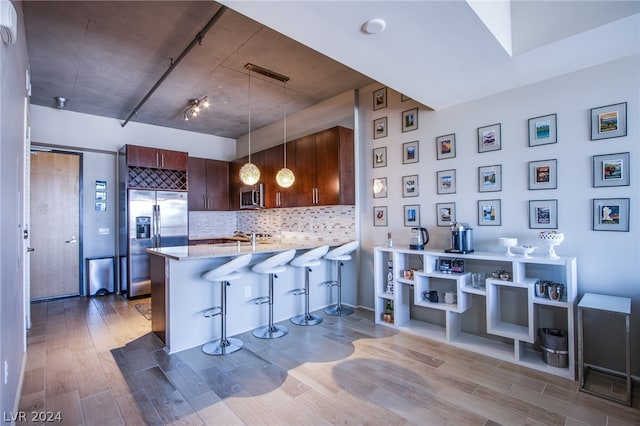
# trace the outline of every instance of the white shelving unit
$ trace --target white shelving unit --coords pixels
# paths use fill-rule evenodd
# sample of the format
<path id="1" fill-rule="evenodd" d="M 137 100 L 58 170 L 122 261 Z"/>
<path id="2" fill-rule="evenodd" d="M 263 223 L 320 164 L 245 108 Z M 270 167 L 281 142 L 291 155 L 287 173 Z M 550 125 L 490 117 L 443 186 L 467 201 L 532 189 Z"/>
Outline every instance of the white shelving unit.
<path id="1" fill-rule="evenodd" d="M 577 295 L 576 258 L 571 256 L 552 260 L 542 256 L 509 256 L 493 253 L 452 254 L 433 250 L 414 250 L 404 247 L 393 248 L 377 247 L 374 251 L 374 263 L 375 311 L 377 323 L 531 368 L 575 380 L 575 361 L 574 308 Z M 569 341 L 568 368 L 558 368 L 545 364 L 542 359 L 542 353 L 536 345 L 537 332 L 538 328 L 553 328 L 566 330 Z M 563 299 L 555 300 L 535 296 L 535 282 L 540 279 L 560 283 L 565 285 Z M 486 305 L 486 333 L 465 329 L 465 318 L 472 313 L 474 302 Z M 463 273 L 444 273 L 439 271 L 439 262 L 444 259 L 462 259 L 466 267 Z M 485 288 L 472 288 L 471 277 L 472 272 L 486 272 L 487 276 Z M 422 310 L 444 316 L 444 320 L 440 324 L 419 319 Z M 493 270 L 506 270 L 513 279 L 507 281 L 490 277 Z M 389 323 L 383 321 L 383 315 L 390 300 L 393 307 L 393 321 Z M 444 292 L 455 292 L 456 303 L 444 303 Z M 388 292 L 389 260 L 392 264 L 393 293 Z M 428 291 L 437 291 L 439 302 L 429 302 Z M 402 272 L 408 269 L 414 269 L 413 279 L 405 279 Z"/>

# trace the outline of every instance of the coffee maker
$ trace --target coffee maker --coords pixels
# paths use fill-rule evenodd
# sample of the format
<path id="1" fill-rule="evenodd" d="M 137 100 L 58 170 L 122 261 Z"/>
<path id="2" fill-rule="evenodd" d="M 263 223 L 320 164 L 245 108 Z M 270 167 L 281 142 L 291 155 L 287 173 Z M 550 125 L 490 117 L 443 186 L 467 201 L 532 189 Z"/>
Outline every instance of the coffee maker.
<path id="1" fill-rule="evenodd" d="M 473 247 L 472 228 L 466 223 L 453 223 L 450 228 L 451 232 L 451 239 L 452 249 L 446 249 L 445 252 L 450 253 L 457 253 L 464 254 L 474 252 Z"/>
<path id="2" fill-rule="evenodd" d="M 423 250 L 428 242 L 429 240 L 429 234 L 425 228 L 420 227 L 418 228 L 411 228 L 410 233 L 410 246 L 409 244 L 410 249 L 419 250 Z"/>

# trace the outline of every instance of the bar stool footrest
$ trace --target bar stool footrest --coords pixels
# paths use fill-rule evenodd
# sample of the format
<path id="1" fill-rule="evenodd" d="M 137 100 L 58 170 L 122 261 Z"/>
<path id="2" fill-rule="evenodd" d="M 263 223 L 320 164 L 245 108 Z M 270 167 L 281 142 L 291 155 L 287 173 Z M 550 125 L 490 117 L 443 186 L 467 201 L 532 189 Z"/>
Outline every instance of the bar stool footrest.
<path id="1" fill-rule="evenodd" d="M 304 288 L 297 288 L 299 289 L 294 289 L 287 292 L 293 295 L 302 295 L 306 294 L 306 289 Z"/>
<path id="2" fill-rule="evenodd" d="M 220 315 L 221 315 L 222 311 L 222 307 L 220 306 L 215 306 L 217 307 L 213 307 L 203 312 L 204 317 L 208 318 L 213 317 Z"/>
<path id="3" fill-rule="evenodd" d="M 253 299 L 253 303 L 257 305 L 269 303 L 270 299 L 268 296 L 262 296 L 264 297 L 260 297 Z"/>

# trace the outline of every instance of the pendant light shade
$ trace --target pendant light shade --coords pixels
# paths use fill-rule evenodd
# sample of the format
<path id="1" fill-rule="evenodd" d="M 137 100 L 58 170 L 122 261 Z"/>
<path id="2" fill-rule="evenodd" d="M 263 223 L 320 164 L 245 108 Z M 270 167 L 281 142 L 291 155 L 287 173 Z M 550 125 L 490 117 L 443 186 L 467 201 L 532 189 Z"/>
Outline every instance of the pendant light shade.
<path id="1" fill-rule="evenodd" d="M 281 187 L 286 188 L 290 187 L 294 183 L 295 179 L 294 173 L 289 169 L 285 167 L 279 170 L 276 176 L 276 180 L 277 184 Z"/>
<path id="2" fill-rule="evenodd" d="M 255 164 L 251 163 L 251 69 L 249 69 L 249 74 L 248 107 L 248 127 L 249 125 L 248 134 L 248 149 L 249 153 L 248 158 L 248 162 L 244 164 L 241 168 L 239 172 L 239 177 L 243 184 L 248 185 L 254 185 L 259 182 L 260 176 L 260 170 Z"/>
<path id="3" fill-rule="evenodd" d="M 260 176 L 260 171 L 258 167 L 254 164 L 250 162 L 244 164 L 241 168 L 239 173 L 241 181 L 246 185 L 254 185 L 259 182 Z"/>
<path id="4" fill-rule="evenodd" d="M 284 167 L 277 172 L 276 177 L 276 181 L 279 186 L 285 188 L 292 186 L 295 180 L 294 172 L 287 168 L 286 163 L 286 144 L 287 140 L 286 129 L 286 81 L 283 81 L 284 94 L 283 107 L 283 117 L 284 115 L 283 125 L 284 131 L 283 129 L 284 157 Z"/>

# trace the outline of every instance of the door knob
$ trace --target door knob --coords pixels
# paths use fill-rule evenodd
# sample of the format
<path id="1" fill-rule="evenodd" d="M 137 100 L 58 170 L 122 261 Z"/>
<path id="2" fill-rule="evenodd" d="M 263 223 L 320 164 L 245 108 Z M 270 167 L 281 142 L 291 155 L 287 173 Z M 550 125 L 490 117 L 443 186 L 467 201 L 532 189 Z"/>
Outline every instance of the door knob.
<path id="1" fill-rule="evenodd" d="M 34 248 L 28 247 L 27 248 L 27 252 L 34 252 L 35 250 Z"/>

